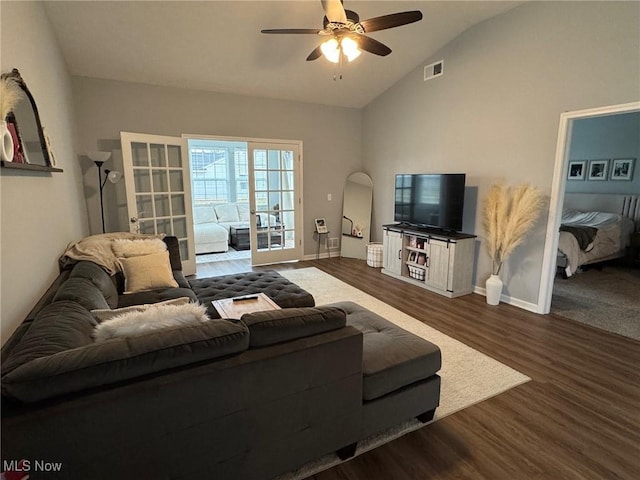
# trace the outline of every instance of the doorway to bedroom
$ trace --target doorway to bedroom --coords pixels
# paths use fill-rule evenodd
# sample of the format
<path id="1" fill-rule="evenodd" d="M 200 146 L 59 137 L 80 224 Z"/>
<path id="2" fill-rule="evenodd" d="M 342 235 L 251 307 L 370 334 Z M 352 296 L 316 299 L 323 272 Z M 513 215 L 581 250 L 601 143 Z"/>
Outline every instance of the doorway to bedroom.
<path id="1" fill-rule="evenodd" d="M 191 183 L 196 260 L 198 264 L 221 261 L 245 262 L 247 266 L 299 260 L 302 252 L 301 231 L 301 142 L 209 137 L 186 136 L 191 175 Z"/>
<path id="2" fill-rule="evenodd" d="M 640 299 L 636 293 L 640 288 L 640 270 L 633 254 L 635 248 L 631 243 L 640 233 L 640 171 L 635 164 L 640 156 L 640 103 L 636 103 L 563 114 L 561 119 L 547 238 L 554 234 L 556 244 L 548 241 L 545 251 L 545 265 L 549 283 L 542 285 L 542 298 L 548 307 L 547 312 L 632 338 L 640 339 Z M 585 240 L 583 249 L 578 239 L 568 232 L 557 232 L 562 223 L 564 231 L 585 226 L 593 238 Z"/>

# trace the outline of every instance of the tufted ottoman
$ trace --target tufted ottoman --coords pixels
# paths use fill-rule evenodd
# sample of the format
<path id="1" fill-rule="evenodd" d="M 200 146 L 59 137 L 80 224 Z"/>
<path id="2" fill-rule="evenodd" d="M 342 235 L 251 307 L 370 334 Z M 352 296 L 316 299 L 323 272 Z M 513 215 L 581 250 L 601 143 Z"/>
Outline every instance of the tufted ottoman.
<path id="1" fill-rule="evenodd" d="M 249 272 L 201 279 L 189 280 L 189 284 L 200 302 L 207 305 L 209 315 L 213 318 L 219 318 L 219 314 L 211 302 L 215 300 L 259 293 L 264 293 L 274 301 L 282 308 L 305 307 L 314 307 L 315 303 L 313 296 L 309 293 L 280 275 L 276 271 L 270 270 L 269 271 Z"/>
<path id="2" fill-rule="evenodd" d="M 362 438 L 381 432 L 414 417 L 425 423 L 433 418 L 440 397 L 440 378 L 437 374 L 441 367 L 441 353 L 438 346 L 399 327 L 378 315 L 353 302 L 338 302 L 330 305 L 343 309 L 347 314 L 347 324 L 363 331 L 363 407 Z M 353 454 L 348 448 L 340 454 L 345 458 Z"/>

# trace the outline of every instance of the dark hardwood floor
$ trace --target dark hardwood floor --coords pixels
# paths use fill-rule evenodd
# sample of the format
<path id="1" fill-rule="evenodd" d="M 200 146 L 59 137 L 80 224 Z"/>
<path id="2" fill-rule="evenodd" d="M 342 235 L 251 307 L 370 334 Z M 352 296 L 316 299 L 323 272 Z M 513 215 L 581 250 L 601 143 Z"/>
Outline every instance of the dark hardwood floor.
<path id="1" fill-rule="evenodd" d="M 528 375 L 532 381 L 454 414 L 311 478 L 317 480 L 390 479 L 396 480 L 451 479 L 640 479 L 640 342 L 590 327 L 561 317 L 535 314 L 505 304 L 489 307 L 482 296 L 473 294 L 453 299 L 448 299 L 384 275 L 361 260 L 337 258 L 254 268 L 278 270 L 314 266 L 368 293 L 452 337 Z M 198 275 L 203 277 L 249 270 L 247 263 L 240 265 L 200 265 Z"/>

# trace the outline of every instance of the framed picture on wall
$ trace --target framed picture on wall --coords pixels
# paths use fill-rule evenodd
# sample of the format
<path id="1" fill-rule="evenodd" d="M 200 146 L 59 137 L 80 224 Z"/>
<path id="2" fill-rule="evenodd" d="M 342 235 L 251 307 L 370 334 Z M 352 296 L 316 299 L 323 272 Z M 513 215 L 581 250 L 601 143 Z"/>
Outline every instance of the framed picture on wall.
<path id="1" fill-rule="evenodd" d="M 609 161 L 608 159 L 602 159 L 598 160 L 591 160 L 589 163 L 588 180 L 601 181 L 606 181 Z"/>
<path id="2" fill-rule="evenodd" d="M 568 173 L 567 180 L 584 180 L 586 177 L 586 172 L 587 160 L 575 160 L 573 161 L 569 161 Z"/>
<path id="3" fill-rule="evenodd" d="M 635 160 L 635 158 L 622 158 L 620 159 L 613 159 L 612 164 L 610 180 L 632 180 Z"/>

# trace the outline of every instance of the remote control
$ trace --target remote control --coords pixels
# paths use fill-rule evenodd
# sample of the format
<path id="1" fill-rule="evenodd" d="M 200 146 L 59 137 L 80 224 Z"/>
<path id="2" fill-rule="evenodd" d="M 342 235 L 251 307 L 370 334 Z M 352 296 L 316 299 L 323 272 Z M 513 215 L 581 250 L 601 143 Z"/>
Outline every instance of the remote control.
<path id="1" fill-rule="evenodd" d="M 238 302 L 250 300 L 255 300 L 259 297 L 256 295 L 251 295 L 249 296 L 239 297 L 233 298 L 233 302 Z"/>

